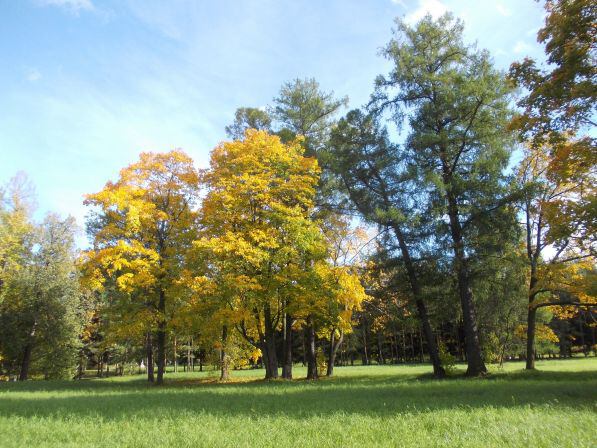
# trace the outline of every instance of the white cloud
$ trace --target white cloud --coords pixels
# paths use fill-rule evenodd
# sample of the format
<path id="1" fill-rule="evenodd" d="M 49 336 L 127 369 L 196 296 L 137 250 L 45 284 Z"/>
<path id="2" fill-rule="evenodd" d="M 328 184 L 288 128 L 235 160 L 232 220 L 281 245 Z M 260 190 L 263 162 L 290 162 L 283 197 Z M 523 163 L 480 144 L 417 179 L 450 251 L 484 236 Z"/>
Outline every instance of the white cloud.
<path id="1" fill-rule="evenodd" d="M 439 0 L 418 0 L 418 7 L 413 11 L 406 15 L 405 21 L 409 23 L 413 23 L 417 22 L 422 19 L 425 15 L 429 14 L 435 19 L 447 12 L 448 8 Z"/>
<path id="2" fill-rule="evenodd" d="M 495 6 L 498 13 L 505 17 L 508 17 L 512 15 L 512 11 L 504 5 L 503 4 L 498 2 Z"/>
<path id="3" fill-rule="evenodd" d="M 35 82 L 42 78 L 42 76 L 40 72 L 36 69 L 28 69 L 25 74 L 25 79 L 30 82 Z"/>
<path id="4" fill-rule="evenodd" d="M 513 49 L 513 52 L 517 54 L 528 52 L 532 49 L 531 45 L 525 42 L 518 40 L 520 41 L 517 41 Z"/>
<path id="5" fill-rule="evenodd" d="M 91 0 L 37 0 L 37 3 L 41 6 L 54 6 L 62 8 L 67 10 L 70 12 L 77 14 L 81 11 L 85 10 L 90 11 L 94 10 L 94 6 Z"/>

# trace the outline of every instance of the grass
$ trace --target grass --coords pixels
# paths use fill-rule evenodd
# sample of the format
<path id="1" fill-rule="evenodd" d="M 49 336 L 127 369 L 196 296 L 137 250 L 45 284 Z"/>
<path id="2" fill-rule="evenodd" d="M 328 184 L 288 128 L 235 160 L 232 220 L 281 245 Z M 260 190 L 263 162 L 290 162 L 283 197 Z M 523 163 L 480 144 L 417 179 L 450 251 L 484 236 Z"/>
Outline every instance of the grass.
<path id="1" fill-rule="evenodd" d="M 336 368 L 336 378 L 312 382 L 303 380 L 266 382 L 258 380 L 261 371 L 233 372 L 234 383 L 219 384 L 207 374 L 168 373 L 166 387 L 150 386 L 139 376 L 77 381 L 36 381 L 0 384 L 0 447 L 242 447 L 365 447 L 376 446 L 399 447 L 491 447 L 514 446 L 535 447 L 597 447 L 597 358 L 537 362 L 537 372 L 524 372 L 522 363 L 511 363 L 484 379 L 454 378 L 442 381 L 429 379 L 429 366 L 369 366 Z M 297 376 L 306 374 L 304 369 L 296 368 Z"/>

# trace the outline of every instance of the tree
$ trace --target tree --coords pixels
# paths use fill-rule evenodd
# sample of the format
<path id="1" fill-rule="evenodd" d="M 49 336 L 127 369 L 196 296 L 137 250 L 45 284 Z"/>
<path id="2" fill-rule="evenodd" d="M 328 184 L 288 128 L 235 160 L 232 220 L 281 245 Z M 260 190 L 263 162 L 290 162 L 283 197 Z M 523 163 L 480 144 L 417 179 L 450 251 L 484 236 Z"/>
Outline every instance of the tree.
<path id="1" fill-rule="evenodd" d="M 536 315 L 539 308 L 545 306 L 586 305 L 597 305 L 597 299 L 590 294 L 587 282 L 592 275 L 595 253 L 595 237 L 587 223 L 592 223 L 594 230 L 594 219 L 581 219 L 574 211 L 586 204 L 586 197 L 594 203 L 595 197 L 594 176 L 592 171 L 577 167 L 573 174 L 567 174 L 568 166 L 562 165 L 561 160 L 549 147 L 529 145 L 525 150 L 518 174 L 519 181 L 527 190 L 522 206 L 526 239 L 526 247 L 529 282 L 528 291 L 528 311 L 526 329 L 526 369 L 535 369 L 535 351 Z M 567 146 L 560 143 L 560 150 Z M 592 210 L 585 206 L 586 211 Z M 574 145 L 574 141 L 567 144 Z"/>
<path id="2" fill-rule="evenodd" d="M 192 159 L 179 150 L 163 154 L 142 153 L 139 161 L 122 170 L 118 182 L 108 182 L 102 191 L 87 196 L 85 204 L 96 207 L 88 224 L 88 230 L 94 241 L 94 250 L 87 252 L 86 273 L 96 288 L 111 293 L 112 306 L 119 309 L 121 329 L 136 335 L 147 334 L 148 354 L 152 359 L 152 334 L 155 333 L 157 346 L 157 384 L 162 384 L 165 367 L 167 328 L 170 319 L 183 266 L 182 261 L 196 234 L 196 212 L 193 208 L 199 193 L 199 176 L 193 165 Z"/>
<path id="3" fill-rule="evenodd" d="M 329 351 L 327 357 L 327 369 L 326 376 L 332 376 L 334 369 L 337 353 L 343 342 L 345 335 L 352 331 L 352 312 L 361 310 L 362 303 L 370 298 L 366 295 L 358 274 L 364 274 L 366 269 L 362 262 L 365 258 L 369 238 L 364 228 L 360 226 L 354 229 L 347 217 L 331 213 L 321 223 L 329 253 L 331 298 L 324 319 L 325 324 L 320 331 L 324 337 L 329 340 Z"/>
<path id="4" fill-rule="evenodd" d="M 512 146 L 512 138 L 507 128 L 511 114 L 509 108 L 510 90 L 503 75 L 493 68 L 489 54 L 464 44 L 462 39 L 463 23 L 446 14 L 435 21 L 428 15 L 413 28 L 398 20 L 396 34 L 384 51 L 384 55 L 394 63 L 394 68 L 387 77 L 378 77 L 371 105 L 377 113 L 392 110 L 399 126 L 407 117 L 410 131 L 403 148 L 420 179 L 424 179 L 430 198 L 436 205 L 436 218 L 439 231 L 444 227 L 452 242 L 453 265 L 458 284 L 466 338 L 468 375 L 475 376 L 487 372 L 482 356 L 478 332 L 478 325 L 472 289 L 469 255 L 471 249 L 470 232 L 474 232 L 475 222 L 500 209 L 507 201 L 504 171 L 507 166 Z"/>
<path id="5" fill-rule="evenodd" d="M 416 261 L 413 256 L 413 252 L 422 250 L 422 229 L 416 225 L 419 220 L 417 206 L 418 202 L 414 187 L 396 146 L 391 144 L 386 130 L 381 128 L 377 119 L 358 110 L 348 112 L 346 118 L 341 119 L 332 136 L 329 153 L 332 162 L 331 169 L 335 173 L 354 207 L 365 220 L 392 231 L 396 239 L 400 256 L 406 270 L 412 299 L 416 306 L 418 315 L 428 346 L 435 376 L 443 377 L 446 373 L 442 367 L 430 322 L 421 284 L 417 272 Z"/>
<path id="6" fill-rule="evenodd" d="M 537 37 L 538 42 L 545 44 L 548 66 L 541 69 L 533 59 L 527 58 L 522 62 L 514 62 L 510 68 L 510 78 L 518 85 L 525 88 L 529 93 L 519 100 L 518 105 L 522 108 L 522 112 L 513 122 L 513 127 L 520 131 L 521 138 L 532 142 L 534 146 L 549 144 L 553 146 L 566 140 L 566 135 L 575 133 L 580 129 L 595 126 L 594 118 L 597 101 L 596 69 L 597 33 L 595 26 L 597 19 L 597 5 L 592 0 L 546 0 L 545 5 L 546 15 L 544 27 L 539 30 Z M 595 143 L 593 138 L 588 137 L 583 140 L 584 145 L 592 147 L 594 153 Z"/>
<path id="7" fill-rule="evenodd" d="M 202 236 L 194 244 L 195 250 L 207 258 L 211 270 L 195 280 L 214 285 L 221 300 L 221 307 L 232 311 L 229 322 L 236 327 L 246 340 L 261 351 L 266 369 L 266 378 L 278 378 L 278 363 L 276 351 L 276 331 L 289 304 L 305 277 L 297 275 L 308 270 L 311 264 L 325 255 L 321 234 L 317 226 L 310 218 L 319 171 L 316 160 L 303 157 L 303 149 L 298 141 L 284 145 L 277 136 L 272 136 L 263 131 L 247 130 L 244 140 L 223 143 L 212 151 L 210 169 L 205 175 L 207 190 L 201 213 Z"/>
<path id="8" fill-rule="evenodd" d="M 34 233 L 34 227 L 31 216 L 33 211 L 32 197 L 33 193 L 32 187 L 24 173 L 19 173 L 0 189 L 0 304 L 6 291 L 6 285 L 10 278 L 17 273 L 19 269 L 26 265 L 27 261 L 31 256 Z"/>
<path id="9" fill-rule="evenodd" d="M 81 311 L 81 295 L 78 285 L 78 275 L 75 264 L 74 238 L 75 228 L 74 219 L 70 218 L 63 220 L 54 215 L 48 215 L 42 224 L 33 228 L 31 238 L 31 246 L 23 263 L 6 284 L 5 299 L 0 305 L 0 350 L 6 359 L 9 371 L 14 371 L 18 365 L 20 381 L 28 379 L 31 371 L 43 374 L 45 378 L 72 377 L 77 363 L 78 350 L 80 345 L 79 336 L 85 316 Z"/>
<path id="10" fill-rule="evenodd" d="M 335 116 L 341 108 L 347 105 L 348 98 L 335 99 L 333 92 L 322 91 L 318 82 L 314 78 L 298 79 L 282 84 L 279 94 L 273 101 L 272 115 L 276 118 L 279 124 L 281 136 L 301 136 L 305 138 L 304 143 L 307 157 L 318 156 L 325 145 L 331 130 L 335 123 Z"/>
<path id="11" fill-rule="evenodd" d="M 235 140 L 239 140 L 243 138 L 247 129 L 253 129 L 271 132 L 272 119 L 268 112 L 262 109 L 247 107 L 241 107 L 236 110 L 235 115 L 235 119 L 233 123 L 225 128 L 226 135 L 230 138 Z"/>

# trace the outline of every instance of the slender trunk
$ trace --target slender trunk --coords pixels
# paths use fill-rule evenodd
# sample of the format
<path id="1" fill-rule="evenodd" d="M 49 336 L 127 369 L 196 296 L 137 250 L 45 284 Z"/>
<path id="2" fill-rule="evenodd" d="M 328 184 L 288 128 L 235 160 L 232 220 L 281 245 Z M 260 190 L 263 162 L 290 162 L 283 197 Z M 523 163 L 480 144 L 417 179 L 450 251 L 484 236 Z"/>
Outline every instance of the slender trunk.
<path id="1" fill-rule="evenodd" d="M 402 331 L 402 352 L 403 362 L 405 363 L 407 362 L 406 347 L 406 334 L 404 328 Z"/>
<path id="2" fill-rule="evenodd" d="M 420 362 L 423 363 L 424 361 L 424 355 L 423 338 L 422 333 L 420 329 L 419 328 L 419 332 L 420 356 Z M 435 341 L 435 338 L 434 339 Z"/>
<path id="3" fill-rule="evenodd" d="M 30 364 L 33 346 L 36 331 L 37 323 L 35 320 L 29 333 L 27 343 L 24 348 L 19 377 L 19 381 L 23 381 L 27 380 Z"/>
<path id="4" fill-rule="evenodd" d="M 229 357 L 226 352 L 227 332 L 227 327 L 223 325 L 222 330 L 222 336 L 220 354 L 220 362 L 221 370 L 220 381 L 228 381 L 230 377 L 229 374 Z"/>
<path id="5" fill-rule="evenodd" d="M 328 358 L 327 371 L 326 375 L 329 377 L 333 376 L 333 371 L 334 369 L 337 352 L 339 348 L 342 344 L 344 336 L 344 332 L 342 331 L 339 332 L 340 334 L 337 340 L 335 336 L 335 331 L 332 331 L 330 341 L 330 350 Z"/>
<path id="6" fill-rule="evenodd" d="M 190 371 L 190 337 L 188 342 L 187 340 L 186 360 L 185 365 L 185 372 L 188 371 Z"/>
<path id="7" fill-rule="evenodd" d="M 161 289 L 159 295 L 158 311 L 160 315 L 158 324 L 157 337 L 157 365 L 158 369 L 157 374 L 157 384 L 162 385 L 164 381 L 163 379 L 165 366 L 166 329 L 165 312 L 165 292 Z"/>
<path id="8" fill-rule="evenodd" d="M 381 365 L 385 364 L 385 361 L 383 353 L 383 336 L 380 330 L 377 333 L 378 357 L 378 364 L 382 364 Z"/>
<path id="9" fill-rule="evenodd" d="M 363 365 L 369 365 L 368 347 L 367 332 L 367 328 L 365 325 L 363 328 Z"/>
<path id="10" fill-rule="evenodd" d="M 535 357 L 534 344 L 536 324 L 536 308 L 529 307 L 527 315 L 527 336 L 526 359 L 526 369 L 531 370 L 535 369 Z"/>
<path id="11" fill-rule="evenodd" d="M 421 327 L 427 343 L 429 353 L 433 368 L 434 376 L 438 378 L 442 378 L 446 375 L 445 370 L 442 366 L 439 356 L 439 351 L 433 333 L 426 305 L 423 299 L 422 290 L 416 272 L 414 265 L 410 256 L 410 252 L 403 234 L 398 226 L 394 226 L 394 232 L 397 238 L 408 277 L 412 293 L 414 298 Z"/>
<path id="12" fill-rule="evenodd" d="M 153 344 L 151 332 L 148 332 L 146 342 L 147 364 L 147 373 L 149 382 L 154 382 L 154 371 L 153 348 Z"/>
<path id="13" fill-rule="evenodd" d="M 289 314 L 285 314 L 284 321 L 284 355 L 282 373 L 282 377 L 289 380 L 292 379 L 292 318 Z"/>
<path id="14" fill-rule="evenodd" d="M 537 309 L 533 305 L 536 295 L 535 289 L 538 281 L 537 276 L 537 266 L 534 257 L 531 260 L 531 270 L 529 286 L 527 320 L 527 335 L 526 358 L 526 370 L 531 370 L 535 369 L 535 355 L 534 344 L 536 328 L 536 313 Z"/>
<path id="15" fill-rule="evenodd" d="M 174 367 L 174 372 L 177 373 L 178 371 L 178 364 L 177 345 L 177 340 L 176 333 L 173 338 L 173 347 Z"/>
<path id="16" fill-rule="evenodd" d="M 314 380 L 318 379 L 317 362 L 316 355 L 315 334 L 315 330 L 313 317 L 314 316 L 310 315 L 307 320 L 307 326 L 305 330 L 307 334 L 307 347 L 308 351 L 307 362 L 307 379 Z"/>
<path id="17" fill-rule="evenodd" d="M 390 364 L 394 364 L 396 363 L 397 355 L 395 349 L 395 342 L 394 335 L 390 334 L 389 338 L 390 346 Z"/>
<path id="18" fill-rule="evenodd" d="M 302 353 L 302 365 L 304 368 L 307 364 L 307 355 L 305 339 L 305 332 L 301 332 Z"/>

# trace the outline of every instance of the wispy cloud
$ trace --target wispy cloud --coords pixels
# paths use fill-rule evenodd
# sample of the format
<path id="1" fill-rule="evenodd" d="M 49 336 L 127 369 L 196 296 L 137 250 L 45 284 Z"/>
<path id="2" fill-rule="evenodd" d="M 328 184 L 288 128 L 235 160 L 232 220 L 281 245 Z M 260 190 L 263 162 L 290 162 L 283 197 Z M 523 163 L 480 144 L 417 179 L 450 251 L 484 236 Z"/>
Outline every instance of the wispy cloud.
<path id="1" fill-rule="evenodd" d="M 77 14 L 82 11 L 92 11 L 95 9 L 93 4 L 91 0 L 36 0 L 36 3 L 41 6 L 53 6 L 61 8 L 73 13 Z"/>
<path id="2" fill-rule="evenodd" d="M 419 0 L 417 8 L 413 11 L 406 15 L 405 21 L 410 23 L 414 23 L 422 19 L 427 14 L 431 15 L 434 19 L 437 18 L 443 14 L 448 11 L 448 7 L 439 0 Z"/>
<path id="3" fill-rule="evenodd" d="M 34 68 L 30 68 L 32 69 L 27 69 L 25 73 L 25 79 L 30 82 L 35 82 L 42 78 L 40 71 Z"/>
<path id="4" fill-rule="evenodd" d="M 527 42 L 521 41 L 517 41 L 515 45 L 514 44 L 513 52 L 517 54 L 520 54 L 529 52 L 533 48 Z"/>
<path id="5" fill-rule="evenodd" d="M 508 17 L 512 15 L 512 11 L 504 5 L 503 4 L 498 2 L 498 3 L 495 4 L 495 7 L 498 13 L 503 16 L 506 17 Z"/>

